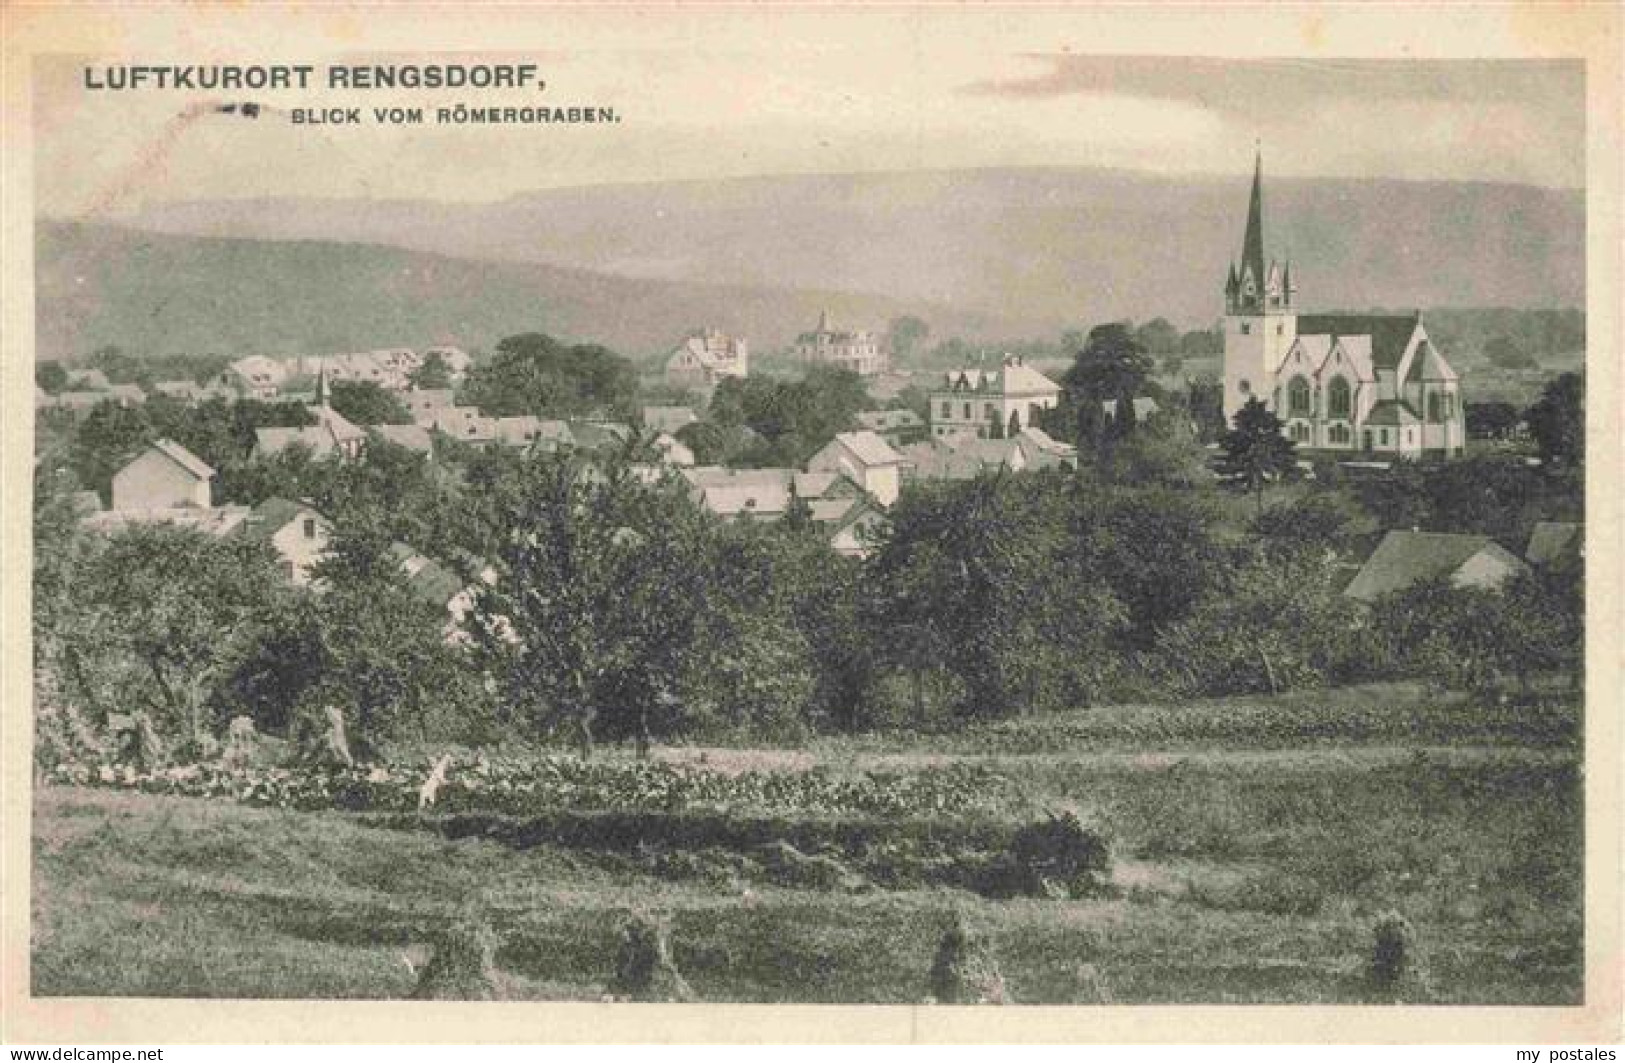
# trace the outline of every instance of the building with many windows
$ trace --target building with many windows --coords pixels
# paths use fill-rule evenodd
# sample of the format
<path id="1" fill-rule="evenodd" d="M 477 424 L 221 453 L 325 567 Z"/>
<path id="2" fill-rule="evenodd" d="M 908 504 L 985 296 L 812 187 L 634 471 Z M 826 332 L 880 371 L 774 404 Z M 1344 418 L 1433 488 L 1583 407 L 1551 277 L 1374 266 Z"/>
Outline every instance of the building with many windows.
<path id="1" fill-rule="evenodd" d="M 1305 449 L 1374 453 L 1408 458 L 1459 456 L 1465 443 L 1465 420 L 1460 378 L 1428 336 L 1420 311 L 1403 314 L 1299 314 L 1296 305 L 1297 290 L 1289 262 L 1264 261 L 1261 160 L 1256 164 L 1240 266 L 1231 264 L 1225 287 L 1224 364 L 1224 412 L 1227 420 L 1252 398 L 1263 402 L 1284 422 L 1283 432 Z"/>
<path id="2" fill-rule="evenodd" d="M 822 312 L 816 330 L 799 334 L 795 346 L 796 357 L 806 365 L 825 364 L 851 370 L 863 376 L 871 376 L 883 373 L 888 369 L 888 360 L 885 348 L 879 334 L 868 330 L 837 330 L 831 324 L 828 310 Z"/>
<path id="3" fill-rule="evenodd" d="M 1033 425 L 1038 410 L 1054 408 L 1060 399 L 1060 386 L 1029 366 L 1018 355 L 1006 355 L 997 369 L 958 369 L 947 372 L 930 395 L 931 435 L 935 440 L 958 436 L 973 436 L 979 438 L 1012 438 Z"/>

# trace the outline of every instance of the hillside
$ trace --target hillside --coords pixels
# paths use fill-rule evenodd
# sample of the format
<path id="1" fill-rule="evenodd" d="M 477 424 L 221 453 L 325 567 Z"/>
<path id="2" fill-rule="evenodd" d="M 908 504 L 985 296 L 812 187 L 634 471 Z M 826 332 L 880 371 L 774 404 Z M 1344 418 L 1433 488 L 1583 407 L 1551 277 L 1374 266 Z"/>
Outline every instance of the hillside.
<path id="1" fill-rule="evenodd" d="M 533 262 L 672 281 L 863 292 L 1013 318 L 1031 336 L 1064 324 L 1164 315 L 1186 328 L 1210 322 L 1218 312 L 1225 266 L 1239 249 L 1246 204 L 1246 177 L 1172 176 L 1080 169 L 1016 169 L 853 175 L 789 176 L 711 181 L 613 185 L 541 191 L 487 204 L 374 201 L 255 200 L 151 205 L 130 220 L 140 228 L 207 235 L 332 239 L 394 245 L 460 257 Z M 1584 193 L 1513 185 L 1270 177 L 1266 169 L 1266 242 L 1271 254 L 1292 255 L 1305 306 L 1579 307 L 1584 301 Z M 948 323 L 931 320 L 936 336 L 951 334 Z"/>
<path id="2" fill-rule="evenodd" d="M 505 335 L 540 330 L 571 340 L 594 340 L 637 357 L 663 353 L 689 329 L 705 324 L 744 334 L 759 351 L 780 345 L 814 323 L 825 306 L 839 319 L 884 325 L 891 317 L 911 312 L 969 338 L 1020 334 L 1020 325 L 983 315 L 871 295 L 629 278 L 535 264 L 478 262 L 383 246 L 312 240 L 282 241 L 205 238 L 147 233 L 110 226 L 41 221 L 36 229 L 38 356 L 71 359 L 111 343 L 138 357 L 172 353 L 281 354 L 451 343 L 470 348 L 488 347 Z"/>

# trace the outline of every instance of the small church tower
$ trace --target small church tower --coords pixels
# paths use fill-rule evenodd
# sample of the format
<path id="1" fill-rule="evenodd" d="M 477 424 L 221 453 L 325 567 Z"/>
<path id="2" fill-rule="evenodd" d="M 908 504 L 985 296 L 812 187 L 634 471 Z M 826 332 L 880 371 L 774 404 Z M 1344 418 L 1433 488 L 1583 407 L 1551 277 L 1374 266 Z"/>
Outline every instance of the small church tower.
<path id="1" fill-rule="evenodd" d="M 1261 152 L 1257 154 L 1240 265 L 1231 264 L 1225 285 L 1224 364 L 1223 410 L 1227 421 L 1251 398 L 1255 397 L 1273 406 L 1274 377 L 1296 338 L 1295 288 L 1289 264 L 1265 260 L 1262 215 Z"/>

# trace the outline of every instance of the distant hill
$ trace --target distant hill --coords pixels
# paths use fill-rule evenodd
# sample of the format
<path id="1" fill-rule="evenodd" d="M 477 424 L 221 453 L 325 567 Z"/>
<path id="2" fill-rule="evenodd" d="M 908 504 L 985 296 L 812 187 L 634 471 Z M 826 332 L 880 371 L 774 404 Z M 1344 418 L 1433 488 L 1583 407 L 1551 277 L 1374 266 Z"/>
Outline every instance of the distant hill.
<path id="1" fill-rule="evenodd" d="M 967 338 L 1018 335 L 1022 326 L 987 315 L 865 294 L 786 290 L 622 277 L 534 264 L 477 262 L 395 248 L 342 242 L 222 239 L 148 233 L 110 226 L 41 221 L 36 230 L 38 353 L 41 358 L 73 358 L 110 344 L 136 356 L 184 353 L 311 353 L 446 343 L 486 349 L 505 335 L 541 330 L 565 339 L 596 341 L 638 358 L 666 352 L 691 328 L 707 324 L 746 335 L 756 349 L 771 349 L 813 325 L 826 306 L 838 320 L 883 324 L 895 316 L 914 313 Z"/>
<path id="2" fill-rule="evenodd" d="M 625 276 L 697 283 L 860 292 L 1011 320 L 1028 335 L 1110 319 L 1166 316 L 1185 328 L 1208 323 L 1218 314 L 1225 267 L 1239 249 L 1246 208 L 1247 179 L 1058 168 L 780 177 L 602 186 L 536 192 L 488 204 L 274 200 L 181 203 L 147 207 L 130 223 L 150 229 L 208 235 L 340 240 L 393 245 L 465 258 L 546 263 Z M 1269 253 L 1291 256 L 1305 307 L 1577 307 L 1584 304 L 1584 193 L 1500 184 L 1270 178 L 1266 159 L 1266 240 Z M 956 327 L 924 316 L 938 338 Z"/>

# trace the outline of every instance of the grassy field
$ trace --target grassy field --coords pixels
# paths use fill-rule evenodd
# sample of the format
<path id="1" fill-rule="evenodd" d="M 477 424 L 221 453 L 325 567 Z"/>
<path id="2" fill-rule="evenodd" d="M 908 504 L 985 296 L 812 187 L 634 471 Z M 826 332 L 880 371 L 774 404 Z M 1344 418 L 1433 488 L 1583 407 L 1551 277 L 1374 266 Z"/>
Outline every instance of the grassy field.
<path id="1" fill-rule="evenodd" d="M 1274 1002 L 1366 1001 L 1373 921 L 1394 909 L 1413 926 L 1425 976 L 1403 990 L 1407 999 L 1447 1003 L 1576 1003 L 1582 986 L 1582 803 L 1576 705 L 1519 713 L 1483 710 L 1412 687 L 1393 685 L 1271 699 L 1229 699 L 1178 706 L 1126 706 L 1024 719 L 945 735 L 823 740 L 809 750 L 665 749 L 659 755 L 712 771 L 932 772 L 968 760 L 1000 779 L 1001 819 L 1017 824 L 1044 807 L 1072 807 L 1112 840 L 1111 887 L 1085 898 L 995 897 L 945 885 L 926 849 L 997 834 L 999 823 L 779 821 L 820 875 L 786 875 L 761 842 L 762 823 L 713 825 L 679 809 L 610 845 L 575 821 L 593 810 L 563 810 L 543 823 L 461 816 L 374 815 L 250 808 L 227 802 L 50 786 L 36 793 L 33 981 L 36 994 L 376 998 L 408 995 L 435 930 L 471 917 L 494 928 L 506 993 L 520 998 L 599 999 L 614 970 L 620 925 L 633 910 L 669 915 L 673 960 L 701 999 L 713 1001 L 916 1002 L 928 995 L 928 969 L 951 912 L 987 938 L 1016 1002 Z"/>

